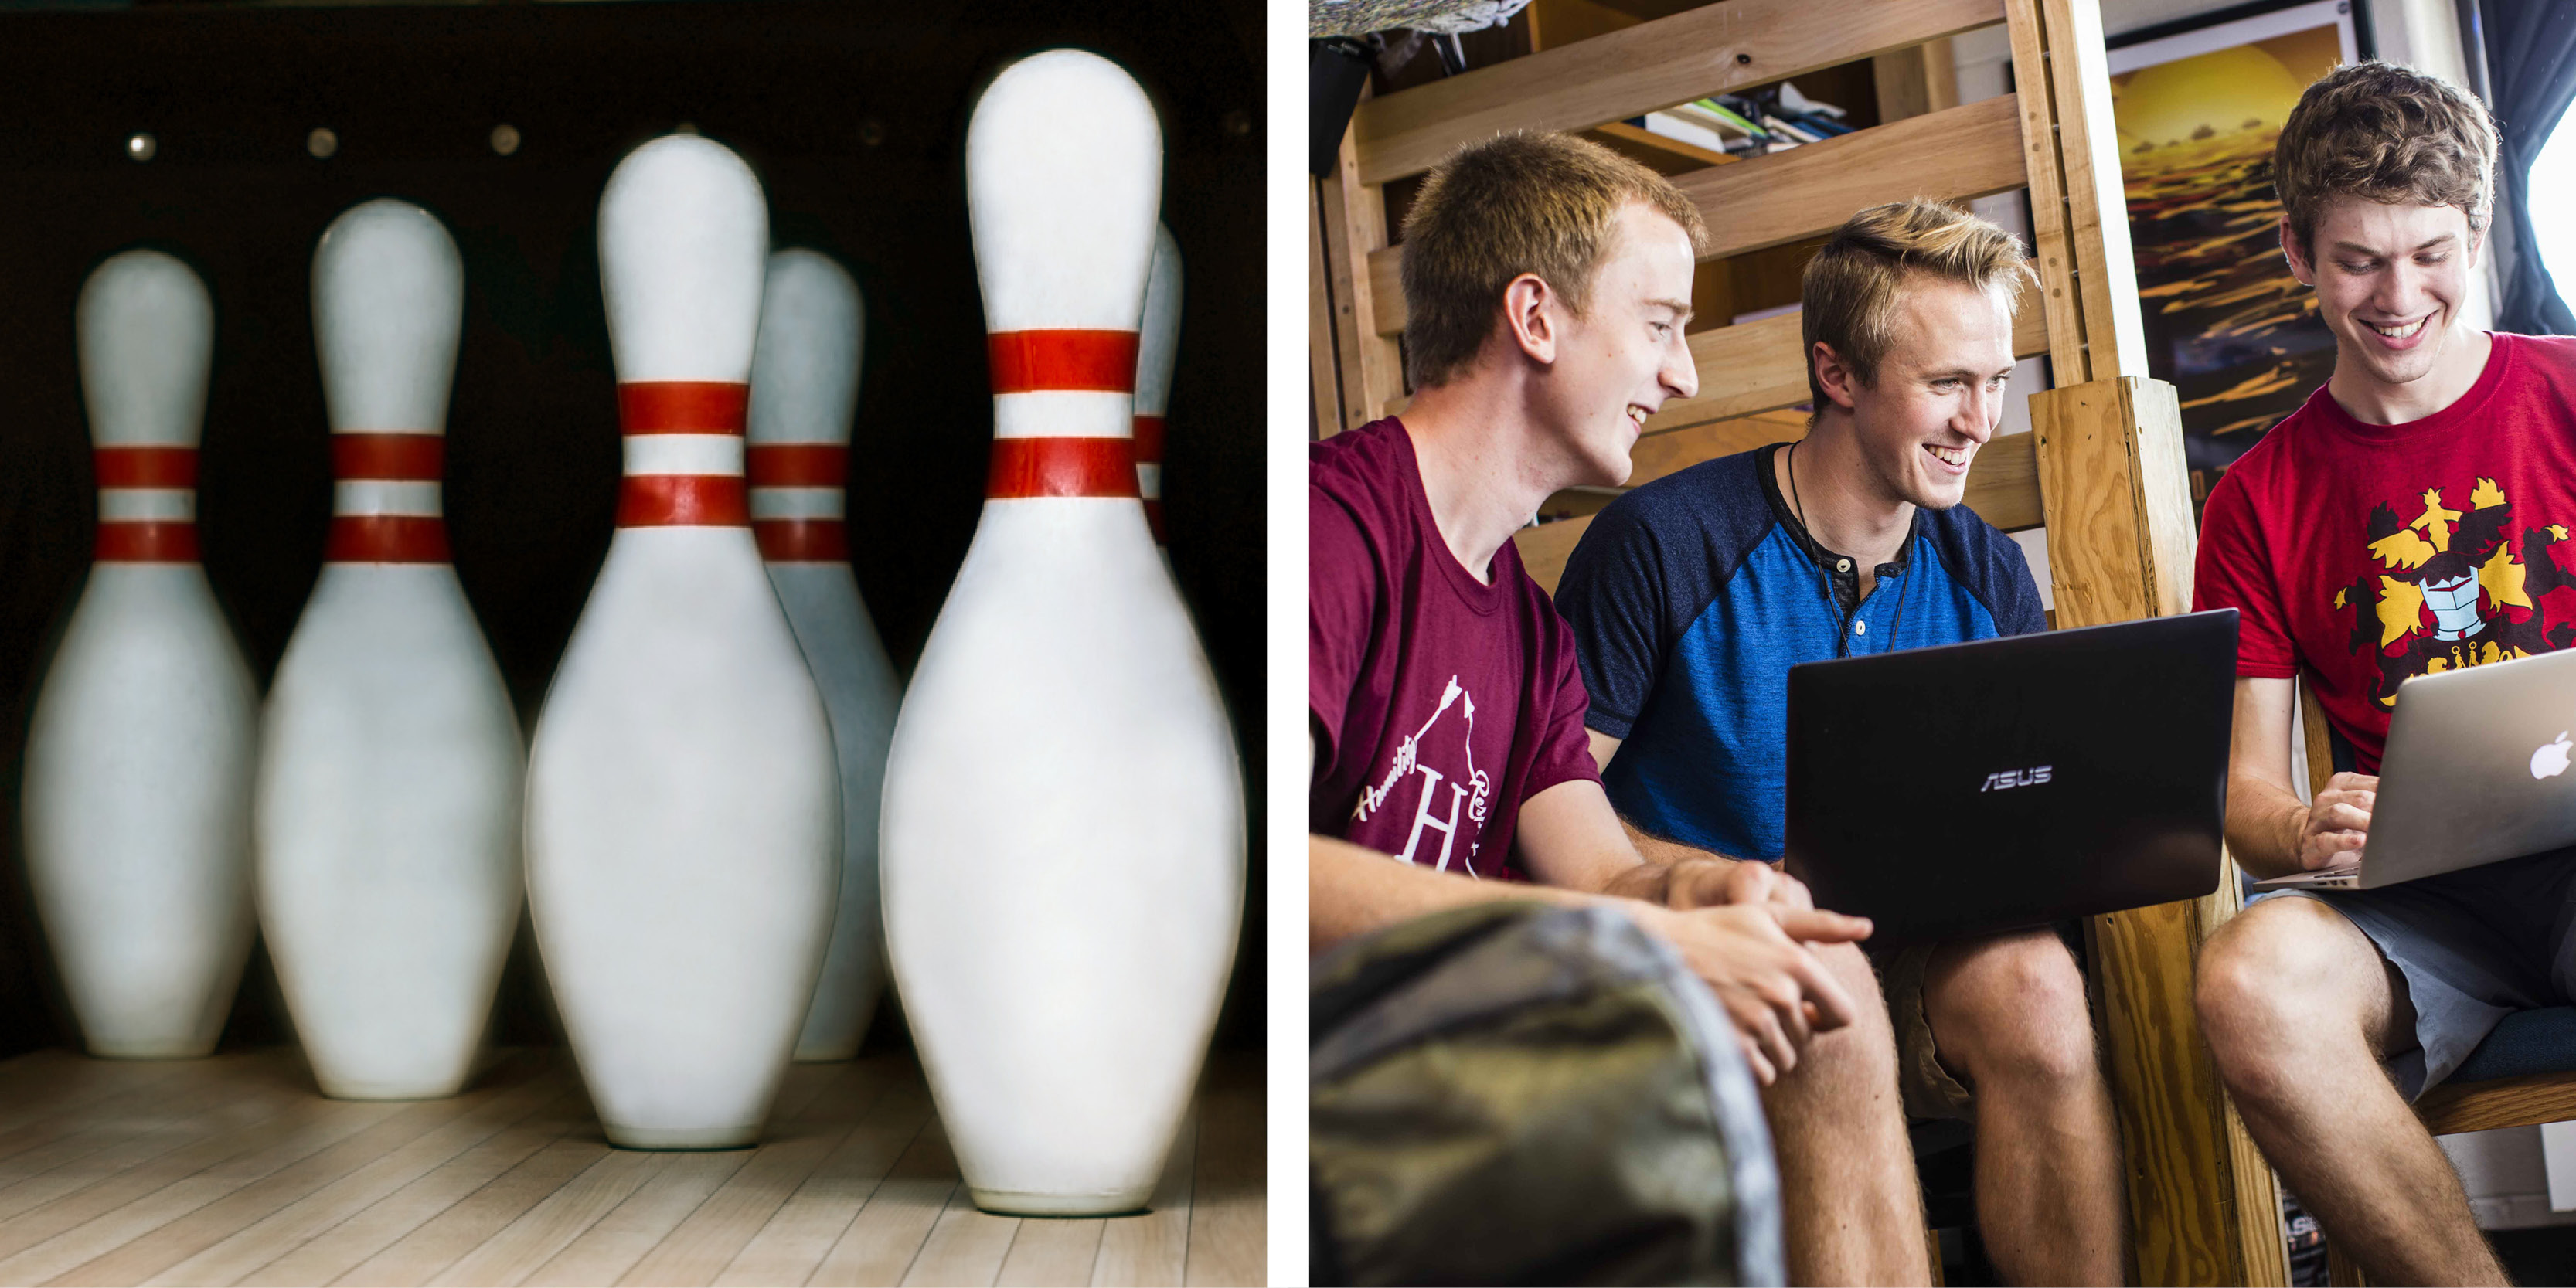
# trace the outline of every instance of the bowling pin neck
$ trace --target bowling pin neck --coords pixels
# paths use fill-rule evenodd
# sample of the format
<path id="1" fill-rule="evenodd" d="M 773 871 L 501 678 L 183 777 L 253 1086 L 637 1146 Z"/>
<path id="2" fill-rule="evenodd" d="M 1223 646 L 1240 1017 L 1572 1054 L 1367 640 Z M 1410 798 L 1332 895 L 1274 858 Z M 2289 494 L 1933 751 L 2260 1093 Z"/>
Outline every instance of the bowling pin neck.
<path id="1" fill-rule="evenodd" d="M 452 560 L 443 518 L 443 435 L 435 432 L 344 432 L 333 434 L 334 514 L 325 552 L 327 562 L 445 564 Z"/>
<path id="2" fill-rule="evenodd" d="M 1132 436 L 1132 395 L 1137 349 L 1136 332 L 1064 329 L 999 332 L 988 335 L 988 352 L 995 399 L 995 440 L 988 480 L 987 500 L 1054 498 L 1137 498 L 1138 492 Z"/>
<path id="3" fill-rule="evenodd" d="M 195 563 L 200 558 L 195 519 L 197 451 L 193 446 L 118 446 L 93 449 L 99 493 L 99 508 L 94 559 L 101 563 Z"/>
<path id="4" fill-rule="evenodd" d="M 744 527 L 750 522 L 745 490 L 745 417 L 749 386 L 744 382 L 700 381 L 627 382 L 618 386 L 625 473 L 617 518 L 618 527 Z"/>
<path id="5" fill-rule="evenodd" d="M 764 559 L 773 563 L 841 562 L 847 560 L 844 483 L 848 456 L 847 446 L 834 443 L 753 443 L 747 451 L 750 519 Z"/>

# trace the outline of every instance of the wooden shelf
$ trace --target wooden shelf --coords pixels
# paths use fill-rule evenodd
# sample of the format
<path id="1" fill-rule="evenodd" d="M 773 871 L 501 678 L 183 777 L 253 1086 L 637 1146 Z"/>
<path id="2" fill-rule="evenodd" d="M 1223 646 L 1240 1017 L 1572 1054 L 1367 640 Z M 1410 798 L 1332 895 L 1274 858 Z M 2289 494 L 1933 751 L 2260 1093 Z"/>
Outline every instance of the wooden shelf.
<path id="1" fill-rule="evenodd" d="M 658 1153 L 610 1148 L 562 1049 L 505 1051 L 463 1096 L 433 1102 L 350 1102 L 319 1097 L 299 1053 L 286 1049 L 174 1062 L 99 1061 L 48 1051 L 0 1062 L 0 1283 L 749 1284 L 1257 1284 L 1266 1278 L 1263 1063 L 1256 1054 L 1215 1057 L 1147 1213 L 1103 1221 L 994 1217 L 971 1206 L 918 1069 L 907 1055 L 792 1068 L 764 1142 L 754 1150 Z"/>
<path id="2" fill-rule="evenodd" d="M 1732 164 L 1744 159 L 1665 137 L 1621 120 L 1580 132 L 1582 136 L 1604 145 L 1665 175 L 1675 175 L 1716 165 Z"/>

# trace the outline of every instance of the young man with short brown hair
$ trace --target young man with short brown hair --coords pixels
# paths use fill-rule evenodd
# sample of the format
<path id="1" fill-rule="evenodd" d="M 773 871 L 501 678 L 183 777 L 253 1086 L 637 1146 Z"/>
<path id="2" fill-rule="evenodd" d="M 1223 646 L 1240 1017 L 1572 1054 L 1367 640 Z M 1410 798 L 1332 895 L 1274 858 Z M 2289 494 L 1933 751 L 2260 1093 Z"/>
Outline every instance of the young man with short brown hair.
<path id="1" fill-rule="evenodd" d="M 1605 799 L 1581 723 L 1587 704 L 1565 622 L 1522 569 L 1509 537 L 1556 489 L 1623 482 L 1640 425 L 1666 400 L 1695 392 L 1696 372 L 1683 338 L 1700 229 L 1697 213 L 1659 176 L 1590 143 L 1560 135 L 1508 135 L 1463 149 L 1430 175 L 1405 226 L 1405 285 L 1416 390 L 1404 413 L 1315 444 L 1310 459 L 1310 935 L 1315 950 L 1442 908 L 1504 897 L 1576 902 L 1609 898 L 1676 949 L 1727 1011 L 1774 1112 L 1827 1119 L 1853 1112 L 1839 1101 L 1891 1057 L 1884 1015 L 1850 991 L 1868 972 L 1849 943 L 1868 934 L 1867 922 L 1811 909 L 1802 886 L 1760 865 L 1643 861 Z M 1923 1246 L 1910 1175 L 1899 1206 L 1877 1193 L 1784 1191 L 1790 1271 L 1800 1282 L 1922 1282 Z"/>
<path id="2" fill-rule="evenodd" d="M 2249 873 L 2272 878 L 2352 860 L 2366 837 L 2391 710 L 2404 677 L 2557 649 L 2576 639 L 2576 558 L 2558 549 L 2576 516 L 2576 340 L 2480 332 L 2463 321 L 2493 199 L 2494 127 L 2477 101 L 2445 80 L 2371 61 L 2338 69 L 2308 88 L 2276 144 L 2281 249 L 2337 340 L 2331 379 L 2232 466 L 2207 501 L 2195 585 L 2196 607 L 2240 610 L 2240 639 L 2226 829 L 2233 854 Z M 2503 1015 L 2576 997 L 2576 853 L 2556 851 L 2372 890 L 2291 891 L 2261 896 L 2202 949 L 2196 993 L 2204 1034 L 2251 1133 L 2333 1242 L 2379 1283 L 2503 1283 L 2452 1168 L 2407 1103 L 2450 1075 Z M 2295 676 L 2310 684 L 2357 765 L 2302 805 L 2288 749 Z"/>
<path id="3" fill-rule="evenodd" d="M 1960 504 L 1972 458 L 1997 430 L 2012 364 L 2012 320 L 2030 271 L 2017 240 L 1984 219 L 1930 202 L 1896 202 L 1859 211 L 1806 266 L 1801 302 L 1814 412 L 1806 438 L 1702 463 L 1634 489 L 1599 513 L 1568 564 L 1556 600 L 1573 624 L 1591 703 L 1586 722 L 1608 795 L 1648 858 L 1776 862 L 1784 855 L 1787 670 L 1798 663 L 2044 630 L 2037 589 L 2019 547 Z M 2122 1194 L 2116 1132 L 2077 963 L 2057 935 L 2044 930 L 1908 947 L 1855 974 L 1854 987 L 1882 1001 L 1896 1033 L 1895 1059 L 1868 1102 L 1881 1124 L 1875 1150 L 1833 1159 L 1842 1186 L 1888 1190 L 1914 1185 L 1903 1117 L 1970 1119 L 1976 1127 L 1979 1231 L 1996 1266 L 2011 1283 L 2111 1283 L 2122 1277 Z M 1794 1142 L 1807 1127 L 1774 1115 L 1775 1136 Z M 1782 1145 L 1784 1174 L 1800 1152 Z"/>

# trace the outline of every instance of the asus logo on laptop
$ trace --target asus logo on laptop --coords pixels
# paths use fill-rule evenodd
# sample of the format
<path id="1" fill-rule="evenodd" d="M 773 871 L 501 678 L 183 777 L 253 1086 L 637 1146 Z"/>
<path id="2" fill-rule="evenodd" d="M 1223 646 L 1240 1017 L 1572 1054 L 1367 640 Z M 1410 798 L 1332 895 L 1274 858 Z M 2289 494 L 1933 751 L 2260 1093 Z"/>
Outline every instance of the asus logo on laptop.
<path id="1" fill-rule="evenodd" d="M 1979 792 L 2040 785 L 2050 781 L 2053 766 L 2043 765 L 2024 770 L 2014 771 L 2002 771 L 1987 775 Z"/>

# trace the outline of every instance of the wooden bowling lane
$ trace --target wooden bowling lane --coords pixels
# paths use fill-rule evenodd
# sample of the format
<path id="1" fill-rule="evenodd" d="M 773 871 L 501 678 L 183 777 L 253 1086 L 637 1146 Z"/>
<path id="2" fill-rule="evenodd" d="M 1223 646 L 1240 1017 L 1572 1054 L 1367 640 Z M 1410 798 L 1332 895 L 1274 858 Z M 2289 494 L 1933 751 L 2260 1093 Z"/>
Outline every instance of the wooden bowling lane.
<path id="1" fill-rule="evenodd" d="M 463 1096 L 437 1101 L 368 1104 L 320 1098 L 298 1053 L 284 1049 L 175 1062 L 108 1062 L 43 1051 L 0 1062 L 0 1283 L 272 1285 L 1260 1284 L 1266 1271 L 1262 1062 L 1256 1052 L 1214 1057 L 1147 1213 L 1088 1220 L 995 1217 L 972 1207 L 918 1069 L 908 1055 L 793 1067 L 760 1148 L 708 1153 L 640 1153 L 608 1147 L 563 1049 L 505 1051 Z"/>

